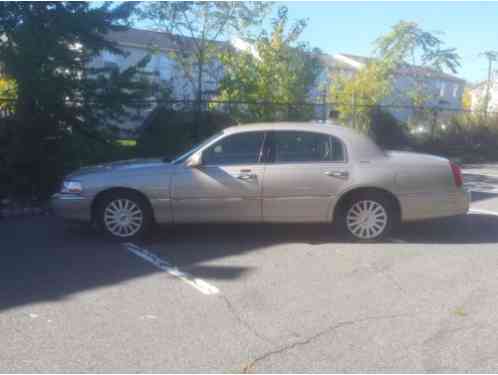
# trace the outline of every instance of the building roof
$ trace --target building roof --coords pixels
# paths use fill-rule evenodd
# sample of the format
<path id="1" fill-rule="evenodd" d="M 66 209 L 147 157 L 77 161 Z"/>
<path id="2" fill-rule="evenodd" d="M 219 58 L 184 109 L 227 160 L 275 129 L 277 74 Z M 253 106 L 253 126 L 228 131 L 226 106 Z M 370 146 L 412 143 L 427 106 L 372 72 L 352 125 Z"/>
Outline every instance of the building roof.
<path id="1" fill-rule="evenodd" d="M 323 53 L 319 55 L 319 57 L 320 61 L 326 66 L 330 68 L 336 68 L 342 69 L 353 70 L 355 69 L 351 65 L 341 61 L 328 54 L 324 53 Z"/>
<path id="2" fill-rule="evenodd" d="M 123 31 L 112 31 L 105 35 L 110 40 L 122 45 L 133 46 L 143 48 L 158 48 L 163 50 L 194 49 L 197 39 L 188 37 L 175 35 L 167 32 L 131 28 Z M 347 53 L 341 53 L 333 56 L 326 54 L 321 54 L 320 59 L 325 65 L 331 68 L 353 70 L 358 68 L 358 65 L 365 65 L 375 60 L 374 58 L 361 56 Z M 404 72 L 402 67 L 399 72 L 420 75 L 435 78 L 463 82 L 464 80 L 458 77 L 432 69 L 424 67 L 410 65 Z M 230 44 L 229 42 L 209 41 L 216 44 L 221 48 L 227 48 Z"/>
<path id="3" fill-rule="evenodd" d="M 453 81 L 464 82 L 465 80 L 453 75 L 433 69 L 426 67 L 412 65 L 406 64 L 406 66 L 399 69 L 398 73 L 405 74 L 412 74 L 429 77 L 431 78 L 442 79 Z M 357 63 L 362 65 L 366 65 L 376 60 L 375 58 L 367 57 L 344 53 L 341 53 L 334 56 L 334 58 L 342 60 L 343 64 L 347 64 L 347 60 L 352 60 Z"/>
<path id="4" fill-rule="evenodd" d="M 123 31 L 112 31 L 105 35 L 108 39 L 122 45 L 133 46 L 145 48 L 158 48 L 164 50 L 176 50 L 180 48 L 185 49 L 193 49 L 198 40 L 194 38 L 176 35 L 166 32 L 131 28 Z M 227 43 L 216 41 L 210 41 L 210 43 L 214 43 L 220 46 L 227 46 Z"/>

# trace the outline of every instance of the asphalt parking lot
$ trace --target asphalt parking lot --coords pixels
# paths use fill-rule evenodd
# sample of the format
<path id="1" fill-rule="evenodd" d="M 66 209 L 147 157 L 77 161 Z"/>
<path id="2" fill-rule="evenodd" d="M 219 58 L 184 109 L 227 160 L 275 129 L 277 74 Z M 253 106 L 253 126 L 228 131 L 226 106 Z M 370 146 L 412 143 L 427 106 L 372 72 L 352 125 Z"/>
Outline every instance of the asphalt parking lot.
<path id="1" fill-rule="evenodd" d="M 159 228 L 149 240 L 139 243 L 123 244 L 107 241 L 84 226 L 66 226 L 55 217 L 14 218 L 0 221 L 1 275 L 0 302 L 0 370 L 45 372 L 56 371 L 228 371 L 232 372 L 370 370 L 498 370 L 498 298 L 498 172 L 491 166 L 466 169 L 467 185 L 474 190 L 471 214 L 464 217 L 405 225 L 384 243 L 360 244 L 345 242 L 333 234 L 328 226 L 260 225 L 189 226 Z"/>

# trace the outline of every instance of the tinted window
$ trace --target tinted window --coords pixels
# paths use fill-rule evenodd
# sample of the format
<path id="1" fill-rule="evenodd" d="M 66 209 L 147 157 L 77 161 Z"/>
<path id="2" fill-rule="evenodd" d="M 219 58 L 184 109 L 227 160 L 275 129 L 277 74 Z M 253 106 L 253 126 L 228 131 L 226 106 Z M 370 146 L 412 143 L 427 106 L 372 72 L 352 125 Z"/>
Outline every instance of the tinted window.
<path id="1" fill-rule="evenodd" d="M 248 133 L 241 133 L 228 136 L 203 151 L 203 164 L 210 165 L 243 164 L 253 164 L 258 162 L 260 152 L 264 137 L 264 132 L 250 132 Z"/>
<path id="2" fill-rule="evenodd" d="M 275 162 L 301 162 L 324 161 L 344 161 L 344 150 L 341 142 L 337 139 L 331 136 L 324 134 L 308 132 L 288 131 L 278 131 L 274 133 Z"/>

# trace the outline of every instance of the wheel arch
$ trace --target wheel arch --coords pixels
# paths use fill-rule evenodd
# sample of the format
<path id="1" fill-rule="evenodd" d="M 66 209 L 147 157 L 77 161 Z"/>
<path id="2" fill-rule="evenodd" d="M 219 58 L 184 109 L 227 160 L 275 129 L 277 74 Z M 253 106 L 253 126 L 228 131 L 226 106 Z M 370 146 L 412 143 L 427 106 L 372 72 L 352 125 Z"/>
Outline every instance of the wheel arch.
<path id="1" fill-rule="evenodd" d="M 370 194 L 377 195 L 381 195 L 387 198 L 391 203 L 394 210 L 395 218 L 397 223 L 401 222 L 402 215 L 402 211 L 401 204 L 398 198 L 390 191 L 384 188 L 368 186 L 358 186 L 360 187 L 355 187 L 343 193 L 339 198 L 333 208 L 332 219 L 336 223 L 337 216 L 344 210 L 346 205 L 350 202 L 353 197 L 357 195 L 365 195 Z"/>
<path id="2" fill-rule="evenodd" d="M 149 209 L 152 214 L 152 220 L 155 221 L 154 210 L 150 201 L 148 197 L 144 193 L 139 190 L 133 188 L 125 187 L 113 187 L 102 190 L 98 193 L 93 199 L 91 206 L 91 220 L 95 223 L 96 216 L 99 204 L 104 198 L 110 195 L 121 193 L 125 192 L 134 194 L 138 196 L 147 204 Z"/>

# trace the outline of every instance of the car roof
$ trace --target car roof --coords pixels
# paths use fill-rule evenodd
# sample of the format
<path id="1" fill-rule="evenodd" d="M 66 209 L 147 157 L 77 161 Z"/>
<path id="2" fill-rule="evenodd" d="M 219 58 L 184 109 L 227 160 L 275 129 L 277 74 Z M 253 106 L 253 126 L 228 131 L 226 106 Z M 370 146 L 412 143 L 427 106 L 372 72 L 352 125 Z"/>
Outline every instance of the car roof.
<path id="1" fill-rule="evenodd" d="M 318 132 L 333 135 L 338 137 L 343 141 L 350 145 L 354 145 L 354 158 L 364 160 L 373 158 L 383 154 L 382 150 L 378 147 L 372 139 L 357 131 L 348 127 L 336 124 L 326 123 L 296 122 L 274 122 L 270 123 L 257 123 L 233 126 L 223 129 L 224 134 L 232 134 L 250 131 L 260 131 L 283 130 Z"/>
<path id="2" fill-rule="evenodd" d="M 224 132 L 229 133 L 235 133 L 249 131 L 290 130 L 316 131 L 321 132 L 335 134 L 341 134 L 352 133 L 359 134 L 351 129 L 338 125 L 334 125 L 327 123 L 292 122 L 273 122 L 271 123 L 254 123 L 234 126 L 224 129 Z"/>

